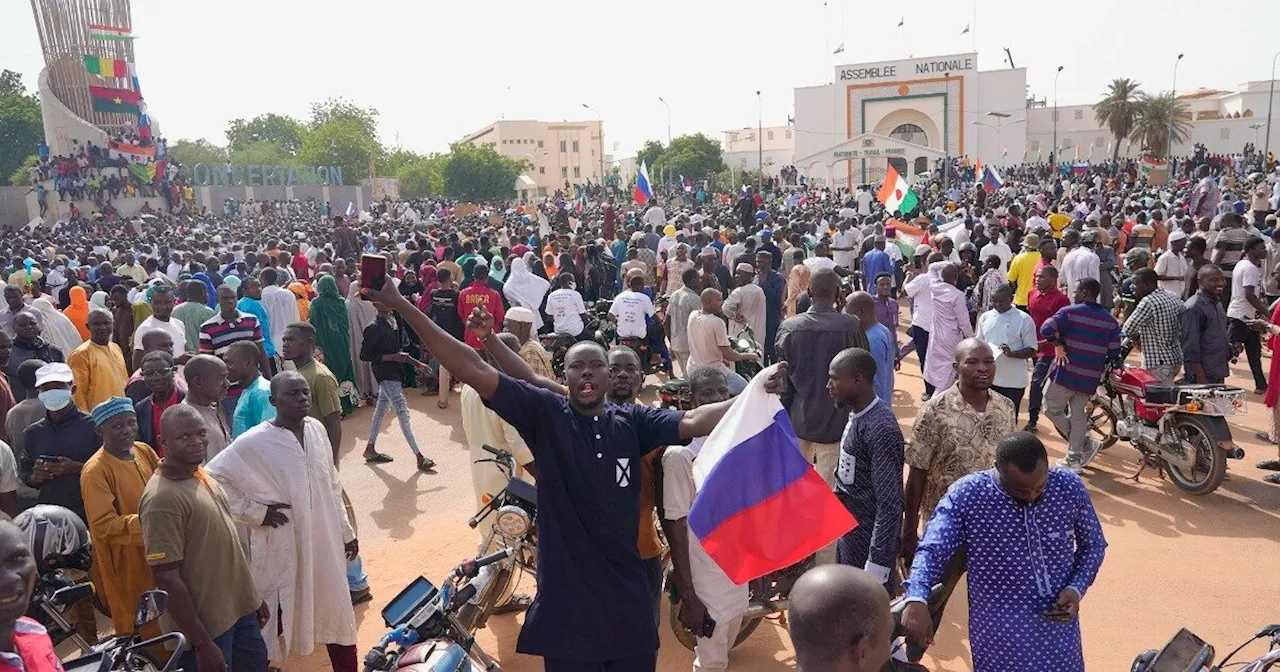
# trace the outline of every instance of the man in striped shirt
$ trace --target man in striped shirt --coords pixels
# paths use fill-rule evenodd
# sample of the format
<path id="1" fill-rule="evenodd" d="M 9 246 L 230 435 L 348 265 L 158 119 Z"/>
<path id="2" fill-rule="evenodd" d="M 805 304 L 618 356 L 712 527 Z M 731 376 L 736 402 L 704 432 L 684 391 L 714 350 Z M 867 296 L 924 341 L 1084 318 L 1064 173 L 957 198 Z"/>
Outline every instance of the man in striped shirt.
<path id="1" fill-rule="evenodd" d="M 1068 452 L 1061 465 L 1077 473 L 1100 451 L 1101 443 L 1088 437 L 1086 406 L 1089 399 L 1096 391 L 1107 362 L 1120 356 L 1120 325 L 1097 301 L 1101 290 L 1098 279 L 1086 278 L 1079 282 L 1074 295 L 1074 304 L 1063 308 L 1043 323 L 1039 334 L 1055 347 L 1054 368 L 1049 374 L 1050 382 L 1044 394 L 1045 414 L 1068 440 Z"/>
<path id="2" fill-rule="evenodd" d="M 257 317 L 238 309 L 236 291 L 227 285 L 222 285 L 216 290 L 219 312 L 199 326 L 199 353 L 212 354 L 224 359 L 232 344 L 243 341 L 254 342 L 259 353 L 259 365 L 263 376 L 269 379 L 271 375 L 270 362 L 266 350 L 263 333 Z M 220 405 L 230 423 L 233 419 L 235 409 L 243 388 L 234 380 Z"/>

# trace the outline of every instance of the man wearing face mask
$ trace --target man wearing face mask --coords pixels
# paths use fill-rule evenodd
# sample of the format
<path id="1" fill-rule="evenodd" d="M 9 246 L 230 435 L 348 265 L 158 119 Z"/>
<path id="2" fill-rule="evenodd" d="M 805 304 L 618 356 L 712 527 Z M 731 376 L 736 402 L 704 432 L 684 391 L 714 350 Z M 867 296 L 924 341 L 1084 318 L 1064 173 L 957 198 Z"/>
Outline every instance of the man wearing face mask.
<path id="1" fill-rule="evenodd" d="M 38 503 L 59 505 L 69 509 L 84 519 L 85 513 L 79 479 L 82 466 L 96 451 L 101 443 L 91 417 L 71 404 L 75 387 L 70 367 L 63 363 L 51 363 L 43 366 L 36 372 L 36 384 L 41 402 L 46 410 L 46 417 L 25 430 L 24 437 L 25 450 L 20 467 L 20 474 L 24 482 L 39 491 Z"/>

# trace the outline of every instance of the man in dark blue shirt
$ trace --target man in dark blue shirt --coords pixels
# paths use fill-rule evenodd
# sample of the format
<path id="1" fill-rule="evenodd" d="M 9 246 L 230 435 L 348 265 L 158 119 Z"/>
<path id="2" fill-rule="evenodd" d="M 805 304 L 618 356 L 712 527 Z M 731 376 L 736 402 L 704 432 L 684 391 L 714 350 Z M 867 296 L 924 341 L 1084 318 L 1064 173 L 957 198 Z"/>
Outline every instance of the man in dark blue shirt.
<path id="1" fill-rule="evenodd" d="M 606 352 L 596 342 L 577 343 L 565 355 L 568 397 L 517 379 L 537 380 L 520 357 L 500 347 L 486 348 L 510 376 L 487 364 L 475 350 L 445 333 L 393 289 L 361 290 L 368 298 L 390 305 L 422 338 L 423 343 L 458 380 L 475 388 L 487 406 L 518 430 L 536 458 L 539 507 L 538 594 L 526 617 L 516 651 L 543 657 L 547 672 L 647 672 L 656 669 L 658 634 L 636 537 L 640 519 L 640 460 L 653 449 L 708 435 L 731 405 L 731 400 L 681 413 L 632 404 L 621 407 L 605 399 L 610 385 Z M 492 339 L 492 315 L 476 309 L 468 326 L 483 342 Z M 775 392 L 786 369 L 780 369 L 765 389 Z"/>

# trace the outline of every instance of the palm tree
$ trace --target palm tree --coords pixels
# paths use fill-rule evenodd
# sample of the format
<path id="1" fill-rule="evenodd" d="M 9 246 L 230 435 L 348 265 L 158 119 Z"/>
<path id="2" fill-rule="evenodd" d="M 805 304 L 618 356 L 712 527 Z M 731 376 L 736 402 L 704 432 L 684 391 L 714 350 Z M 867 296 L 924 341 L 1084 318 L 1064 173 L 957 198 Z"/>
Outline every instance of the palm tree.
<path id="1" fill-rule="evenodd" d="M 1169 137 L 1172 119 L 1172 135 L 1175 142 L 1185 141 L 1191 134 L 1191 125 L 1183 118 L 1189 118 L 1191 113 L 1189 106 L 1175 99 L 1172 94 L 1166 93 L 1155 96 L 1144 94 L 1138 100 L 1138 117 L 1129 135 L 1131 139 L 1137 141 L 1155 156 L 1168 156 L 1170 146 Z"/>
<path id="2" fill-rule="evenodd" d="M 1127 78 L 1120 78 L 1113 81 L 1103 99 L 1094 105 L 1095 116 L 1098 124 L 1107 126 L 1114 137 L 1113 161 L 1117 159 L 1120 148 L 1120 140 L 1130 134 L 1139 116 L 1139 100 L 1142 95 L 1137 82 Z"/>

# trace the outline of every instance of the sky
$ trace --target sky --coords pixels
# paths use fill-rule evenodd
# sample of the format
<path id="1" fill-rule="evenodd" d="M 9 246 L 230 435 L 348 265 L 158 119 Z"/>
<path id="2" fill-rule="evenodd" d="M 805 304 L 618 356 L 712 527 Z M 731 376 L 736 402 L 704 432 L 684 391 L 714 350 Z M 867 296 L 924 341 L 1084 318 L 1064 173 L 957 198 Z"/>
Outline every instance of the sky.
<path id="1" fill-rule="evenodd" d="M 1177 72 L 1178 91 L 1202 87 L 1226 89 L 1269 77 L 1277 45 L 1250 34 L 1248 26 L 1280 26 L 1280 1 L 1248 0 L 1225 4 L 1203 0 L 1164 0 L 1142 3 L 1095 0 L 1005 2 L 990 0 L 919 0 L 891 5 L 844 0 L 795 0 L 765 4 L 707 0 L 650 0 L 640 3 L 576 0 L 429 2 L 382 0 L 132 0 L 137 70 L 150 112 L 168 140 L 204 138 L 223 145 L 228 121 L 271 112 L 307 117 L 311 103 L 338 96 L 379 111 L 382 143 L 419 152 L 447 151 L 448 144 L 501 118 L 555 121 L 603 118 L 607 153 L 629 157 L 649 139 L 666 140 L 669 104 L 672 135 L 701 132 L 721 141 L 723 131 L 757 124 L 782 125 L 793 112 L 793 88 L 830 83 L 835 66 L 976 51 L 982 71 L 1007 67 L 1003 47 L 1011 48 L 1016 65 L 1027 68 L 1030 94 L 1052 100 L 1055 69 L 1063 65 L 1056 95 L 1061 105 L 1097 102 L 1113 78 L 1129 76 L 1149 91 L 1170 89 L 1177 52 L 1186 52 Z M 0 69 L 17 70 L 32 91 L 43 62 L 29 2 L 0 1 Z M 911 14 L 877 14 L 885 6 Z M 843 42 L 844 54 L 831 54 Z"/>

